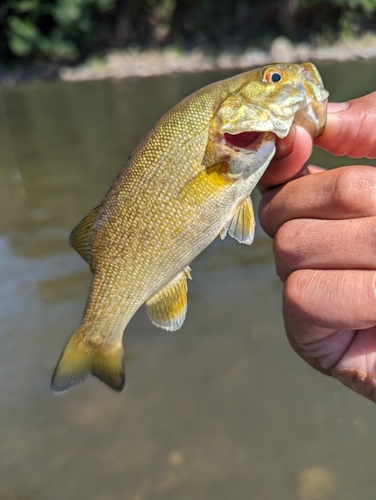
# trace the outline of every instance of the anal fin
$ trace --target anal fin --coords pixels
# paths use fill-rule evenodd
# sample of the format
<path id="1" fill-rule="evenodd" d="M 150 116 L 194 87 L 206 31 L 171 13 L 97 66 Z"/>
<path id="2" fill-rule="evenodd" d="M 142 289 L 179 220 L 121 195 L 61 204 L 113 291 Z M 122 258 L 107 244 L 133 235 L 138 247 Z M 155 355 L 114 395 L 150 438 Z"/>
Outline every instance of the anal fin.
<path id="1" fill-rule="evenodd" d="M 73 230 L 70 236 L 70 244 L 84 259 L 91 266 L 91 252 L 94 227 L 99 211 L 102 205 L 100 204 L 91 211 Z"/>
<path id="2" fill-rule="evenodd" d="M 236 209 L 232 216 L 221 231 L 220 234 L 221 239 L 224 239 L 227 233 L 241 243 L 251 245 L 254 239 L 255 231 L 255 220 L 251 198 L 248 196 Z"/>
<path id="3" fill-rule="evenodd" d="M 188 267 L 183 271 L 164 287 L 153 296 L 145 303 L 148 316 L 154 325 L 163 329 L 170 331 L 175 331 L 181 327 L 185 319 L 187 308 L 187 278 L 191 279 L 190 268 Z"/>

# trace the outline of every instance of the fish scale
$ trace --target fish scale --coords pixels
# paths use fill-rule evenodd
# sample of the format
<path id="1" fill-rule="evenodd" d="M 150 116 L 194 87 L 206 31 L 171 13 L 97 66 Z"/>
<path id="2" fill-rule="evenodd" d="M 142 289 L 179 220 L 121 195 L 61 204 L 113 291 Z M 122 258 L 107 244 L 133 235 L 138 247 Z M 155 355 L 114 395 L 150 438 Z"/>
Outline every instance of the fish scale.
<path id="1" fill-rule="evenodd" d="M 254 233 L 254 215 L 249 195 L 275 154 L 275 136 L 286 137 L 295 119 L 313 135 L 317 135 L 324 129 L 327 95 L 315 66 L 308 63 L 269 65 L 208 86 L 183 100 L 166 113 L 135 149 L 102 201 L 72 232 L 70 243 L 92 267 L 93 279 L 82 322 L 67 343 L 53 376 L 52 389 L 56 392 L 64 392 L 92 373 L 116 390 L 122 390 L 125 381 L 122 339 L 124 330 L 134 313 L 144 302 L 152 324 L 168 330 L 176 330 L 183 324 L 187 308 L 187 280 L 190 276 L 189 263 L 219 235 L 223 237 L 228 234 L 243 243 L 251 244 Z M 237 143 L 237 135 L 246 132 L 261 132 L 244 136 Z M 231 134 L 231 143 L 226 140 L 226 134 Z"/>

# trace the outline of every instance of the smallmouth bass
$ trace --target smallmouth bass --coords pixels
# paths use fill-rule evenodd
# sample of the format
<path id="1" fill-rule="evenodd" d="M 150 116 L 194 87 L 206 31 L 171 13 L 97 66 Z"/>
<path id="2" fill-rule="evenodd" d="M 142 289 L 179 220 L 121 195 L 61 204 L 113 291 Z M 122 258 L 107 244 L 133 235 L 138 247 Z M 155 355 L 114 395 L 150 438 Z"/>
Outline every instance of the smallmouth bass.
<path id="1" fill-rule="evenodd" d="M 145 302 L 148 315 L 154 325 L 173 332 L 182 326 L 187 311 L 187 278 L 191 278 L 189 265 L 193 259 L 219 235 L 223 238 L 228 234 L 242 243 L 251 244 L 254 237 L 254 216 L 250 195 L 275 153 L 275 137 L 287 137 L 293 122 L 302 125 L 313 136 L 320 135 L 325 125 L 328 93 L 316 68 L 310 63 L 297 64 L 273 64 L 209 85 L 181 101 L 162 117 L 130 156 L 102 201 L 71 233 L 70 243 L 90 265 L 93 276 L 90 292 L 81 324 L 68 341 L 53 375 L 51 386 L 55 393 L 66 391 L 92 373 L 118 392 L 125 384 L 124 357 L 122 338 L 125 327 L 139 307 Z"/>

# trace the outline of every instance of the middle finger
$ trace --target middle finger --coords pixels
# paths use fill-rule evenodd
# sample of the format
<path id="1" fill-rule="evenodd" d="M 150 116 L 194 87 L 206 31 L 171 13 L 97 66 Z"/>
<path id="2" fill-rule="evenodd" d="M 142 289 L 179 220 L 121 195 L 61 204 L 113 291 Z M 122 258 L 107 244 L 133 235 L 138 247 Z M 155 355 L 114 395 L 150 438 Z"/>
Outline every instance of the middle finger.
<path id="1" fill-rule="evenodd" d="M 298 219 L 287 221 L 276 233 L 274 243 L 274 249 L 279 277 L 284 281 L 291 272 L 300 269 L 363 269 L 376 270 L 376 216 L 363 218 L 342 220 Z"/>

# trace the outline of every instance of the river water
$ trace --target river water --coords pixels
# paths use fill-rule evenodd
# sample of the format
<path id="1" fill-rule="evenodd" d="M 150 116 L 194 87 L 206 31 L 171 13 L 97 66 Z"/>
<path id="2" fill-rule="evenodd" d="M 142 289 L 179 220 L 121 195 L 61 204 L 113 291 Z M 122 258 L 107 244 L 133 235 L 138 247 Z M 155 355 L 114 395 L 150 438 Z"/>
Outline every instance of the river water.
<path id="1" fill-rule="evenodd" d="M 184 96 L 207 84 L 235 73 L 222 72 L 81 83 L 36 83 L 0 89 L 0 377 L 0 500 L 249 500 L 374 500 L 376 488 L 376 406 L 309 367 L 294 354 L 284 336 L 281 313 L 281 286 L 275 275 L 270 240 L 258 227 L 256 240 L 251 248 L 232 239 L 217 240 L 192 263 L 193 282 L 189 282 L 189 312 L 183 328 L 173 334 L 152 327 L 142 307 L 129 324 L 124 338 L 127 366 L 127 385 L 121 394 L 114 393 L 93 377 L 61 397 L 50 394 L 49 380 L 64 344 L 80 320 L 91 277 L 86 264 L 68 245 L 69 234 L 74 225 L 98 203 L 132 150 L 160 116 Z M 320 71 L 334 102 L 358 96 L 374 89 L 376 80 L 375 61 L 320 65 Z M 316 152 L 314 161 L 330 168 L 352 162 Z"/>

